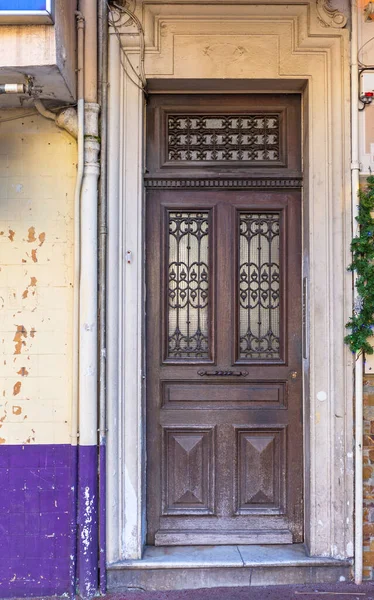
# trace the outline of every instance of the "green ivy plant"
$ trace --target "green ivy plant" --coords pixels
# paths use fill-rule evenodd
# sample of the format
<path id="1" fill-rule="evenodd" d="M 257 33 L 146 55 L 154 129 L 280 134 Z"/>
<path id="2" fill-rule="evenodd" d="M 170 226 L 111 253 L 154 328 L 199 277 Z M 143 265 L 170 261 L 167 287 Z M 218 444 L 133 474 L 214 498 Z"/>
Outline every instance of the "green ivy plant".
<path id="1" fill-rule="evenodd" d="M 352 332 L 345 337 L 345 342 L 350 347 L 351 351 L 359 356 L 362 353 L 373 354 L 374 350 L 368 339 L 373 335 L 374 321 L 374 219 L 372 215 L 374 208 L 374 175 L 367 178 L 367 187 L 359 191 L 359 201 L 357 221 L 359 225 L 359 233 L 353 239 L 351 245 L 353 260 L 348 269 L 357 273 L 356 286 L 358 295 L 355 304 L 352 316 L 346 326 Z"/>

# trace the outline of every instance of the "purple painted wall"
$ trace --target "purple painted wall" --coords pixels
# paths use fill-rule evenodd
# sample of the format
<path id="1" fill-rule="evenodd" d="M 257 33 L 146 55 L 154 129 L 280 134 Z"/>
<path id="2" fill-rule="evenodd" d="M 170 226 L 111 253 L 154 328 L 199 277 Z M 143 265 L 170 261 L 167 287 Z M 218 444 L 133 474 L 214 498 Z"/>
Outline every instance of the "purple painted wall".
<path id="1" fill-rule="evenodd" d="M 97 593 L 98 587 L 98 562 L 99 558 L 98 549 L 98 452 L 96 446 L 78 446 L 78 524 L 79 522 L 77 549 L 78 553 L 77 568 L 77 585 L 81 597 L 86 598 L 91 598 Z"/>
<path id="2" fill-rule="evenodd" d="M 71 559 L 75 544 L 75 511 L 76 449 L 69 445 L 17 445 L 13 446 L 0 446 L 0 597 L 55 595 L 73 592 L 75 570 L 75 558 Z"/>
<path id="3" fill-rule="evenodd" d="M 99 449 L 99 575 L 100 573 L 99 582 L 99 589 L 101 594 L 105 594 L 107 590 L 106 563 L 106 444 L 105 439 L 101 441 Z"/>

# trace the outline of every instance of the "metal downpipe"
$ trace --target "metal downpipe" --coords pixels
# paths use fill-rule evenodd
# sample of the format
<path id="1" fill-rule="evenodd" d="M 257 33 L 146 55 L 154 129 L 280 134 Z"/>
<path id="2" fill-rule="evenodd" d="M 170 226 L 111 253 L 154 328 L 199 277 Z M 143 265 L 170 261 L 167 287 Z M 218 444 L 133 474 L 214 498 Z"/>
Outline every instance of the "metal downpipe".
<path id="1" fill-rule="evenodd" d="M 106 380 L 107 376 L 106 367 L 107 354 L 106 345 L 106 280 L 107 242 L 107 123 L 108 101 L 108 12 L 106 0 L 100 0 L 98 27 L 98 42 L 99 50 L 98 54 L 99 102 L 101 109 L 100 134 L 101 142 L 100 176 L 99 187 L 99 226 L 98 230 L 99 236 L 98 242 L 99 246 L 99 296 L 98 300 L 99 304 L 99 589 L 103 595 L 106 591 L 106 454 Z"/>

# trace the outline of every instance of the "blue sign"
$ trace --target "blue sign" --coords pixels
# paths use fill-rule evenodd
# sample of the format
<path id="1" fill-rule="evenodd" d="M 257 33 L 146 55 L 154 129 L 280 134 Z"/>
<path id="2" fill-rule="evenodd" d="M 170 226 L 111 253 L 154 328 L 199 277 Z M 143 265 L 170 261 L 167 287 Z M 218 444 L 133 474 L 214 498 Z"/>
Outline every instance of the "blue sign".
<path id="1" fill-rule="evenodd" d="M 0 23 L 7 23 L 11 24 L 24 23 L 49 23 L 53 22 L 53 0 L 0 0 Z"/>
<path id="2" fill-rule="evenodd" d="M 44 1 L 36 0 L 15 0 L 11 1 L 7 0 L 0 0 L 0 10 L 13 11 L 43 11 L 47 10 L 47 6 L 48 2 Z"/>

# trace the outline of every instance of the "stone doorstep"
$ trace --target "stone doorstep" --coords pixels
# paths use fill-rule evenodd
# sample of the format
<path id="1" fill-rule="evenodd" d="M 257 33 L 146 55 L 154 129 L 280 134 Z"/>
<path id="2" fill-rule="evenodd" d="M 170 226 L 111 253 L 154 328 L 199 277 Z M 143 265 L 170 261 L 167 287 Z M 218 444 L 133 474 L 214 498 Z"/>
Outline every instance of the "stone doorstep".
<path id="1" fill-rule="evenodd" d="M 108 592 L 134 588 L 149 591 L 157 591 L 225 587 L 275 585 L 342 582 L 351 580 L 351 561 L 320 557 L 308 557 L 303 543 L 294 545 L 213 546 L 155 547 L 146 547 L 142 560 L 131 560 L 113 564 L 108 567 Z"/>
<path id="2" fill-rule="evenodd" d="M 350 559 L 341 560 L 332 558 L 308 556 L 304 544 L 285 545 L 209 546 L 180 546 L 160 547 L 146 546 L 142 559 L 119 562 L 109 565 L 109 570 L 137 569 L 180 569 L 245 567 L 318 566 L 351 566 L 352 562 Z"/>

